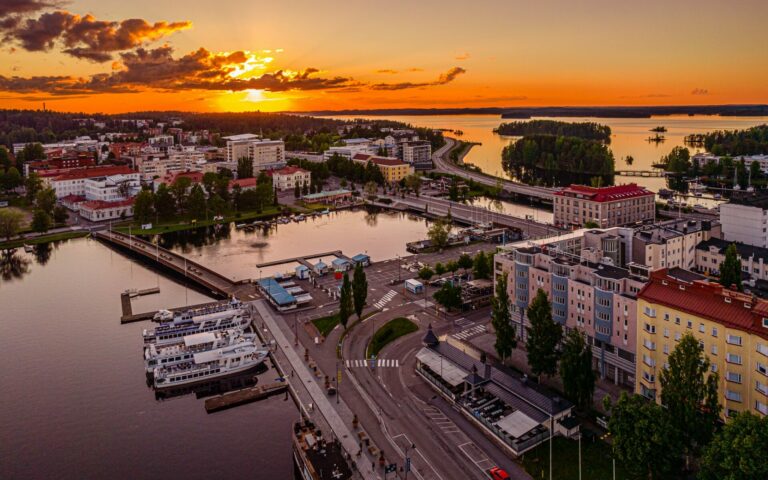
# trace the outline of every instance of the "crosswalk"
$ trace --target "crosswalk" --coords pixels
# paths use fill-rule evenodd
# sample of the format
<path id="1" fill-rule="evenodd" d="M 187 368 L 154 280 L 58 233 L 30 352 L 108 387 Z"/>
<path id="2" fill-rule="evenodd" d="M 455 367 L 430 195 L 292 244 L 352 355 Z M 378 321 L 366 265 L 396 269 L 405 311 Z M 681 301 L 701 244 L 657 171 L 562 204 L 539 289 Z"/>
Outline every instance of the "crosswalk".
<path id="1" fill-rule="evenodd" d="M 376 359 L 376 367 L 378 368 L 399 367 L 399 359 L 389 359 L 383 358 L 381 359 Z M 357 368 L 366 367 L 370 368 L 370 360 L 361 359 L 363 360 L 345 360 L 346 367 L 351 368 Z"/>
<path id="2" fill-rule="evenodd" d="M 461 340 L 465 340 L 478 335 L 484 333 L 488 330 L 485 325 L 478 325 L 461 331 L 451 336 L 455 338 Z"/>
<path id="3" fill-rule="evenodd" d="M 397 291 L 391 290 L 387 293 L 377 302 L 374 305 L 377 309 L 382 310 L 386 305 L 388 303 L 397 295 Z"/>

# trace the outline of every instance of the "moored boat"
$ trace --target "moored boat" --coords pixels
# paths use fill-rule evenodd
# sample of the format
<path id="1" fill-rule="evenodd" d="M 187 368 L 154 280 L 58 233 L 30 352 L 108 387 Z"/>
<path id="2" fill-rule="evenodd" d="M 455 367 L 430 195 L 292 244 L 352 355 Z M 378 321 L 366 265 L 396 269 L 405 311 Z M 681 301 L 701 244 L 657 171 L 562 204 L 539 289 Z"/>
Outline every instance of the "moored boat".
<path id="1" fill-rule="evenodd" d="M 158 367 L 168 367 L 192 361 L 194 354 L 203 351 L 221 348 L 244 342 L 256 342 L 256 335 L 251 333 L 244 333 L 240 330 L 227 330 L 229 331 L 206 332 L 184 336 L 181 342 L 164 345 L 149 344 L 144 352 L 146 372 L 151 373 Z"/>
<path id="2" fill-rule="evenodd" d="M 166 388 L 184 384 L 188 384 L 225 376 L 254 368 L 264 362 L 268 355 L 269 350 L 258 347 L 251 342 L 243 342 L 228 347 L 195 353 L 191 361 L 169 367 L 157 367 L 154 371 L 154 388 Z"/>
<path id="3" fill-rule="evenodd" d="M 145 329 L 143 332 L 144 344 L 148 345 L 153 343 L 159 346 L 180 342 L 183 337 L 193 334 L 234 329 L 245 329 L 251 320 L 243 309 L 232 310 L 212 313 L 205 315 L 173 320 L 163 324 L 154 329 Z"/>

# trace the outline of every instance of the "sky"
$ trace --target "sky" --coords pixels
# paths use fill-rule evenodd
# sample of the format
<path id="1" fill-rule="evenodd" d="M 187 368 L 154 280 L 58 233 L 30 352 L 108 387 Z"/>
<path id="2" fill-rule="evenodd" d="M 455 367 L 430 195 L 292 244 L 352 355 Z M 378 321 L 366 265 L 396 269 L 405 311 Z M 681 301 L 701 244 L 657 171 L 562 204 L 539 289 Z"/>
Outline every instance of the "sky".
<path id="1" fill-rule="evenodd" d="M 409 1 L 211 0 L 162 1 L 154 0 L 0 0 L 0 108 L 47 108 L 55 110 L 110 113 L 147 110 L 224 111 L 294 111 L 393 108 L 731 104 L 768 102 L 768 37 L 765 29 L 768 1 L 660 0 L 629 1 L 585 0 L 429 0 Z"/>

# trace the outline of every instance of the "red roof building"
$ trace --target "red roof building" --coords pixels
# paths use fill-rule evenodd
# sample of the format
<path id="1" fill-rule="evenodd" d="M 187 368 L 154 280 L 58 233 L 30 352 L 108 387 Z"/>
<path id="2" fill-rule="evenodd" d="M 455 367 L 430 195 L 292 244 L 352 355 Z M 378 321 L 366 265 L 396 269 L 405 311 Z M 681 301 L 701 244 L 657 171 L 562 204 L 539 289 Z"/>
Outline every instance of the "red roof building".
<path id="1" fill-rule="evenodd" d="M 77 205 L 81 217 L 91 221 L 100 221 L 120 219 L 133 216 L 133 208 L 135 197 L 120 201 L 110 202 L 97 200 L 81 202 Z"/>
<path id="2" fill-rule="evenodd" d="M 231 190 L 237 185 L 243 190 L 247 190 L 251 189 L 256 188 L 257 184 L 257 179 L 253 177 L 248 178 L 234 179 L 229 181 L 228 189 Z"/>
<path id="3" fill-rule="evenodd" d="M 70 169 L 60 173 L 53 179 L 56 181 L 72 180 L 92 178 L 115 175 L 126 175 L 136 173 L 134 170 L 126 166 L 101 166 Z"/>
<path id="4" fill-rule="evenodd" d="M 633 183 L 608 187 L 591 187 L 583 185 L 572 185 L 554 193 L 554 223 L 559 226 L 574 227 L 581 227 L 591 224 L 596 225 L 601 228 L 606 228 L 647 222 L 655 220 L 655 194 L 643 187 Z"/>

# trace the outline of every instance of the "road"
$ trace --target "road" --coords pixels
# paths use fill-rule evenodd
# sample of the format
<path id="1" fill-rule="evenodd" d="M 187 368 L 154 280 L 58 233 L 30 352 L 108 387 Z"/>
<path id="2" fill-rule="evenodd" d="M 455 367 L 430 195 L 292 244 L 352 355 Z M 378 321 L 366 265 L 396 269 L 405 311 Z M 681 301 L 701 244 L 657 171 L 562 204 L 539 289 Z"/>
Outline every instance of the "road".
<path id="1" fill-rule="evenodd" d="M 434 152 L 432 158 L 435 170 L 460 176 L 491 187 L 497 187 L 500 182 L 504 191 L 541 199 L 551 201 L 553 200 L 553 189 L 545 187 L 531 186 L 520 183 L 502 179 L 485 174 L 461 168 L 453 163 L 448 157 L 449 153 L 457 142 L 454 138 L 445 137 L 446 143 L 444 146 Z"/>

